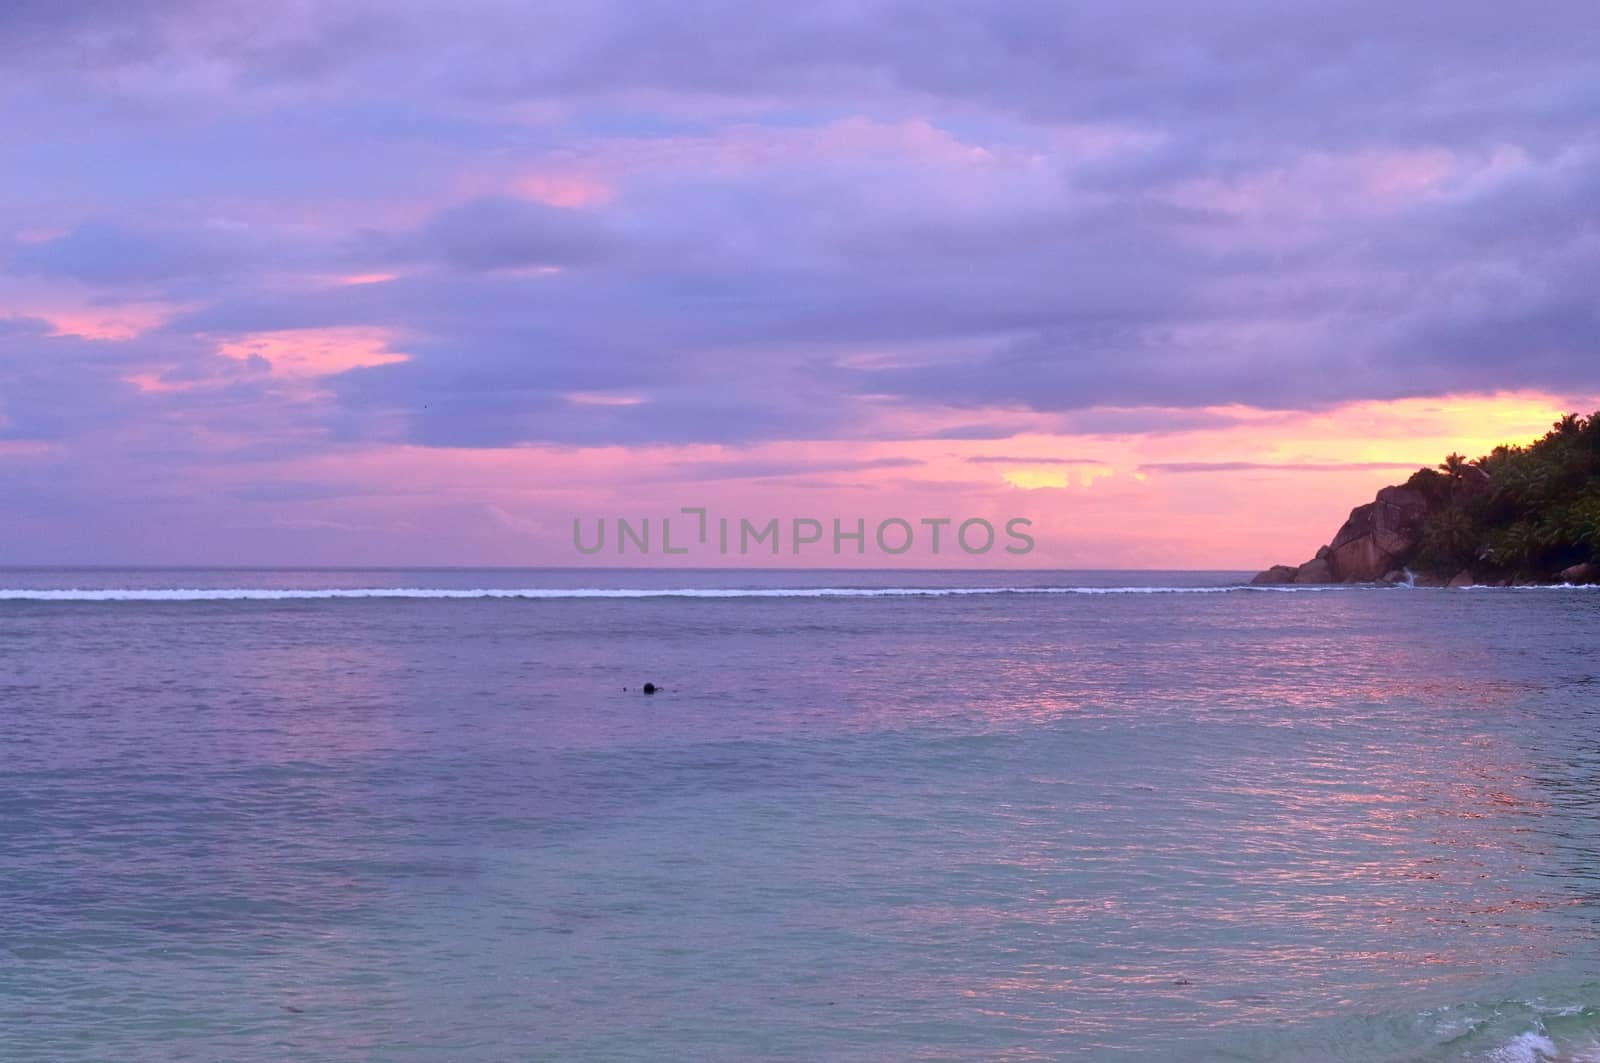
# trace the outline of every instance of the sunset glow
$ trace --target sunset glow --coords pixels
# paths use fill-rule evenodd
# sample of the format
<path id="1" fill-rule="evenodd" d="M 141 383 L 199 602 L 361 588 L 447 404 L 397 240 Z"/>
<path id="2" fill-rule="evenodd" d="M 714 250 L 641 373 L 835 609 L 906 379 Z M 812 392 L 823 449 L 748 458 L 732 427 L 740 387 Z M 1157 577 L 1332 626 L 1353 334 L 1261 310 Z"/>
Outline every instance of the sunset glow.
<path id="1" fill-rule="evenodd" d="M 1130 60 L 1138 83 L 1172 89 L 1058 91 L 1059 69 L 1001 43 L 1021 39 L 998 11 L 984 34 L 931 15 L 903 45 L 829 51 L 825 40 L 880 40 L 873 19 L 742 13 L 727 33 L 766 58 L 683 39 L 681 65 L 633 55 L 639 38 L 599 7 L 535 26 L 497 8 L 439 26 L 418 12 L 386 14 L 383 32 L 355 34 L 310 9 L 264 17 L 295 61 L 237 45 L 228 20 L 104 10 L 110 25 L 57 27 L 74 63 L 36 62 L 20 72 L 36 98 L 4 119 L 23 156 L 0 179 L 0 481 L 12 506 L 0 530 L 0 556 L 10 561 L 153 560 L 570 564 L 572 518 L 704 506 L 751 515 L 1026 515 L 1041 531 L 1030 565 L 1250 568 L 1317 547 L 1352 506 L 1421 465 L 1538 436 L 1559 414 L 1600 407 L 1591 286 L 1597 252 L 1577 206 L 1600 164 L 1594 132 L 1561 102 L 1561 63 L 1482 65 L 1476 23 L 1411 43 L 1463 81 L 1447 100 L 1420 91 L 1421 66 L 1367 67 L 1359 52 L 1272 53 L 1307 96 L 1277 101 L 1244 86 L 1239 66 L 1172 72 L 1164 47 L 1233 54 L 1200 15 L 1173 15 Z M 1499 89 L 1537 69 L 1546 88 L 1512 118 L 1500 114 Z M 972 82 L 932 60 L 971 49 Z M 515 42 L 563 39 L 558 59 Z M 419 67 L 406 50 L 411 39 L 438 44 Z M 1237 102 L 1222 114 L 1202 107 L 1206 92 Z M 114 545 L 92 529 L 130 528 Z M 1206 151 L 1188 141 L 1205 121 Z"/>

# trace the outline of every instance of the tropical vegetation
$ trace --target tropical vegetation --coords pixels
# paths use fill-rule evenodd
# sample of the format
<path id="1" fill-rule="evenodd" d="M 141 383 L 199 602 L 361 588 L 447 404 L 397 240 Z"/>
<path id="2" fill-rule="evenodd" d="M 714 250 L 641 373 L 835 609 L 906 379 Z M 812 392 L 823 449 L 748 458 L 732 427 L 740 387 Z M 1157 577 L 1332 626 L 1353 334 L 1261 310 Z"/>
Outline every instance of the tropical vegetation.
<path id="1" fill-rule="evenodd" d="M 1600 561 L 1600 414 L 1586 418 L 1571 413 L 1558 420 L 1544 437 L 1526 446 L 1503 445 L 1473 462 L 1453 453 L 1436 468 L 1419 470 L 1407 483 L 1427 496 L 1429 504 L 1416 563 L 1441 571 L 1498 572 L 1511 577 L 1547 578 L 1570 565 Z"/>

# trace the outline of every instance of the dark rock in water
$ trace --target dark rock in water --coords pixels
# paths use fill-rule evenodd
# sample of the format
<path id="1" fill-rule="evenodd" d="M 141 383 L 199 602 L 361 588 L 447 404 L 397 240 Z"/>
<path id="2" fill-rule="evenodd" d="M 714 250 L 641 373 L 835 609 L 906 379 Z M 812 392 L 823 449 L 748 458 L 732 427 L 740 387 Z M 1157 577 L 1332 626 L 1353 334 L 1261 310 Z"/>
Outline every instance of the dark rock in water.
<path id="1" fill-rule="evenodd" d="M 1564 582 L 1576 584 L 1584 584 L 1600 582 L 1600 564 L 1587 563 L 1574 565 L 1562 570 L 1559 574 L 1559 578 Z"/>
<path id="2" fill-rule="evenodd" d="M 1251 585 L 1280 585 L 1294 583 L 1297 572 L 1296 567 L 1287 565 L 1276 565 L 1256 575 L 1251 581 Z"/>
<path id="3" fill-rule="evenodd" d="M 647 695 L 652 695 L 658 691 L 656 685 L 650 682 L 646 682 L 641 689 Z"/>
<path id="4" fill-rule="evenodd" d="M 1389 486 L 1379 491 L 1374 501 L 1354 508 L 1331 542 L 1317 550 L 1313 559 L 1297 567 L 1275 566 L 1252 581 L 1259 584 L 1306 583 L 1405 582 L 1404 567 L 1421 542 L 1423 526 L 1429 512 L 1429 499 L 1421 490 L 1410 486 Z"/>
<path id="5" fill-rule="evenodd" d="M 1417 489 L 1391 485 L 1379 491 L 1374 502 L 1355 508 L 1330 545 L 1330 561 L 1335 579 L 1345 582 L 1376 582 L 1415 548 L 1421 539 L 1422 527 L 1428 508 L 1427 498 Z"/>
<path id="6" fill-rule="evenodd" d="M 1468 571 L 1463 570 L 1450 579 L 1446 585 L 1448 588 L 1458 588 L 1476 585 L 1476 582 L 1472 574 Z"/>
<path id="7" fill-rule="evenodd" d="M 1298 566 L 1284 565 L 1275 565 L 1252 578 L 1251 584 L 1257 586 L 1272 586 L 1294 584 L 1322 584 L 1334 582 L 1333 572 L 1328 561 L 1320 557 Z"/>
<path id="8" fill-rule="evenodd" d="M 1297 570 L 1293 582 L 1297 584 L 1325 584 L 1334 582 L 1333 574 L 1329 561 L 1321 558 L 1317 558 L 1300 565 Z"/>

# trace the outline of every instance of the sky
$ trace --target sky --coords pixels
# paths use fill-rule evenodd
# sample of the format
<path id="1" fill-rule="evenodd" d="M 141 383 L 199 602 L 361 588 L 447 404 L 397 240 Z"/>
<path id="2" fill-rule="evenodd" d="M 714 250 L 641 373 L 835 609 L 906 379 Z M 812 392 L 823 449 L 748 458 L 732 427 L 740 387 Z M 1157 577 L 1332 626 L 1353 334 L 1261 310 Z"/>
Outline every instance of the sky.
<path id="1" fill-rule="evenodd" d="M 1562 412 L 1600 409 L 1600 9 L 1587 0 L 1540 3 L 994 2 L 311 2 L 9 0 L 0 39 L 0 564 L 871 564 L 1250 569 L 1308 558 L 1353 507 L 1422 464 L 1537 436 Z M 866 521 L 869 549 L 737 556 L 578 554 L 573 529 L 681 515 L 683 506 L 738 520 Z M 928 555 L 923 519 L 1029 520 L 1031 552 Z M 872 550 L 872 528 L 893 517 L 920 532 L 911 552 Z"/>

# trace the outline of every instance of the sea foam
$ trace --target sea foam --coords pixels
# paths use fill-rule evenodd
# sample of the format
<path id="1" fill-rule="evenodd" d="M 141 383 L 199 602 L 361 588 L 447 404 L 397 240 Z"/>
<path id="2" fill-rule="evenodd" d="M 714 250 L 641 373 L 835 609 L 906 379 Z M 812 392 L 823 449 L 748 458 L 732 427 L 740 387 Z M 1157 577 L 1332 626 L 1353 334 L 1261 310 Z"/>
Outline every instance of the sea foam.
<path id="1" fill-rule="evenodd" d="M 1293 585 L 1259 586 L 1236 584 L 1208 586 L 1097 586 L 803 587 L 553 588 L 549 587 L 503 588 L 368 587 L 364 588 L 0 588 L 0 601 L 71 602 L 119 602 L 285 601 L 335 599 L 516 599 L 533 600 L 681 598 L 685 599 L 880 598 L 1020 595 L 1142 595 L 1351 592 L 1392 590 L 1397 588 L 1369 584 Z M 1600 586 L 1564 584 L 1505 588 L 1475 586 L 1467 589 L 1482 591 L 1507 590 L 1598 590 Z"/>

